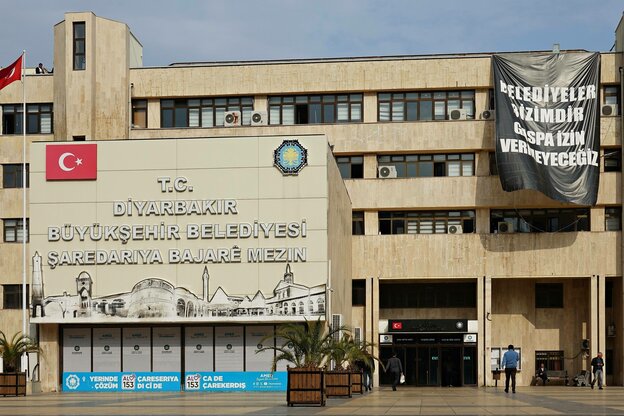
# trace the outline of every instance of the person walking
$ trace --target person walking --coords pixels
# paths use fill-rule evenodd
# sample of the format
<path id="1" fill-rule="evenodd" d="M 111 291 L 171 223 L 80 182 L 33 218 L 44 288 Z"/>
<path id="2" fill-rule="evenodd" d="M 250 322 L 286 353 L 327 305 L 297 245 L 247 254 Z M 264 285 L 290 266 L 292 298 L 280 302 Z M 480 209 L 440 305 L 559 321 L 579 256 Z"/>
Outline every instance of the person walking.
<path id="1" fill-rule="evenodd" d="M 392 387 L 393 391 L 397 391 L 396 386 L 399 384 L 401 376 L 403 372 L 402 366 L 401 362 L 396 353 L 393 353 L 392 357 L 389 359 L 385 368 L 385 371 L 388 372 L 392 375 L 393 379 Z"/>
<path id="2" fill-rule="evenodd" d="M 511 378 L 512 386 L 512 391 L 515 395 L 516 391 L 516 375 L 519 358 L 518 353 L 514 350 L 514 346 L 510 344 L 507 351 L 504 353 L 501 364 L 505 371 L 506 380 L 505 383 L 505 393 L 509 393 L 509 383 Z"/>
<path id="3" fill-rule="evenodd" d="M 599 389 L 602 390 L 603 388 L 603 381 L 604 361 L 602 357 L 603 356 L 602 352 L 598 352 L 597 356 L 593 358 L 591 362 L 593 377 L 591 383 L 591 388 L 594 389 L 594 385 L 597 381 Z"/>

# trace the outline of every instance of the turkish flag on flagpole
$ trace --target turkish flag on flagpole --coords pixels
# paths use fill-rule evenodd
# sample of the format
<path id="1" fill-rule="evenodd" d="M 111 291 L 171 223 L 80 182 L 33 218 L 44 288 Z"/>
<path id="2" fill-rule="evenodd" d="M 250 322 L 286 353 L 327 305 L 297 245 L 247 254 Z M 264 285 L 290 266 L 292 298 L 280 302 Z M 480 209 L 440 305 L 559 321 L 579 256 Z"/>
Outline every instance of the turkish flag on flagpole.
<path id="1" fill-rule="evenodd" d="M 21 79 L 22 73 L 22 66 L 23 54 L 12 64 L 0 70 L 0 90 L 13 82 Z"/>
<path id="2" fill-rule="evenodd" d="M 50 144 L 46 145 L 46 180 L 92 180 L 97 179 L 97 143 L 90 144 L 64 144 L 54 145 Z"/>

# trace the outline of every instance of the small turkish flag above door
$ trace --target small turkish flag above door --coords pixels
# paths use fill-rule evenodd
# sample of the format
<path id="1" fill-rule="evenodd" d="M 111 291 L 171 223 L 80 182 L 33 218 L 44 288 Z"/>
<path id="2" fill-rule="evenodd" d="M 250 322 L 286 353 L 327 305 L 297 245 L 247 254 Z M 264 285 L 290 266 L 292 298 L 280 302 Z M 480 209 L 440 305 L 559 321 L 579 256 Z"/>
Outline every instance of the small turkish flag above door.
<path id="1" fill-rule="evenodd" d="M 97 178 L 97 144 L 64 144 L 60 145 L 46 145 L 46 180 L 92 180 Z"/>

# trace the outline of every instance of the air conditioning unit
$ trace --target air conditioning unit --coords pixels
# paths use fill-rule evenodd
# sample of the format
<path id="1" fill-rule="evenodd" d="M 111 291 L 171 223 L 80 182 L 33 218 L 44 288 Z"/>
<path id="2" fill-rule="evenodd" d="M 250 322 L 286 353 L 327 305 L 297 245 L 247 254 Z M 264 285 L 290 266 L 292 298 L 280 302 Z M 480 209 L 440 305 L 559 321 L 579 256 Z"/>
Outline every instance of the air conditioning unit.
<path id="1" fill-rule="evenodd" d="M 495 120 L 495 110 L 486 110 L 482 112 L 481 117 L 484 120 Z"/>
<path id="2" fill-rule="evenodd" d="M 447 229 L 448 234 L 461 234 L 463 233 L 463 229 L 461 225 L 449 225 Z"/>
<path id="3" fill-rule="evenodd" d="M 395 166 L 391 165 L 383 165 L 378 167 L 378 177 L 386 179 L 387 178 L 397 178 L 397 170 Z"/>
<path id="4" fill-rule="evenodd" d="M 514 233 L 514 227 L 512 222 L 503 221 L 498 223 L 498 233 Z"/>
<path id="5" fill-rule="evenodd" d="M 267 125 L 267 112 L 265 111 L 253 111 L 251 114 L 251 124 L 252 126 L 256 126 Z"/>
<path id="6" fill-rule="evenodd" d="M 226 127 L 241 126 L 242 119 L 241 116 L 241 112 L 239 111 L 228 111 L 230 112 L 225 112 L 224 117 L 224 126 Z"/>
<path id="7" fill-rule="evenodd" d="M 467 111 L 464 109 L 455 109 L 450 111 L 450 119 L 453 120 L 466 120 L 467 118 Z"/>
<path id="8" fill-rule="evenodd" d="M 332 314 L 332 322 L 331 326 L 332 330 L 335 330 L 342 327 L 343 325 L 342 315 L 340 314 Z M 342 329 L 338 330 L 332 334 L 332 338 L 336 341 L 340 340 L 342 336 Z"/>
<path id="9" fill-rule="evenodd" d="M 601 115 L 604 116 L 616 116 L 618 111 L 617 110 L 617 105 L 613 104 L 606 104 L 601 107 Z"/>

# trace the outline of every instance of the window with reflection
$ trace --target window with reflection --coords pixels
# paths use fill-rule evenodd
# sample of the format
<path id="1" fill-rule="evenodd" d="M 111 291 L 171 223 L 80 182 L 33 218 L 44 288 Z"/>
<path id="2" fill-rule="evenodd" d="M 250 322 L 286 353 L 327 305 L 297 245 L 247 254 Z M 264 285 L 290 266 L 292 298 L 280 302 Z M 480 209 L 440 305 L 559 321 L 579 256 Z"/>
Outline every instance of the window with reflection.
<path id="1" fill-rule="evenodd" d="M 363 156 L 358 155 L 356 156 L 337 156 L 336 161 L 342 177 L 344 179 L 363 178 Z"/>
<path id="2" fill-rule="evenodd" d="M 269 109 L 269 124 L 276 125 L 312 124 L 335 123 L 363 122 L 363 94 L 358 93 L 354 94 L 336 94 L 314 95 L 280 96 L 268 97 Z"/>
<path id="3" fill-rule="evenodd" d="M 622 207 L 605 207 L 605 231 L 621 231 L 621 221 Z"/>
<path id="4" fill-rule="evenodd" d="M 50 103 L 45 103 L 41 104 L 26 104 L 26 134 L 49 134 L 53 133 L 53 105 Z M 2 111 L 3 133 L 7 135 L 14 134 L 23 134 L 23 104 L 8 104 L 2 106 Z"/>
<path id="5" fill-rule="evenodd" d="M 461 91 L 434 91 L 412 92 L 384 92 L 378 94 L 378 120 L 384 122 L 418 121 L 421 120 L 448 120 L 451 111 L 457 109 L 466 109 L 467 119 L 474 119 L 475 111 L 475 90 L 463 90 Z"/>
<path id="6" fill-rule="evenodd" d="M 528 209 L 506 210 L 491 210 L 490 215 L 490 233 L 497 233 L 499 229 L 499 223 L 507 223 L 507 228 L 512 227 L 509 231 L 525 233 L 546 232 L 567 232 L 590 231 L 590 223 L 589 208 L 580 208 L 578 209 Z"/>
<path id="7" fill-rule="evenodd" d="M 382 155 L 378 156 L 378 166 L 384 166 L 391 165 L 396 167 L 397 177 L 421 177 L 462 176 L 474 176 L 475 160 L 475 155 L 472 153 L 464 154 L 432 154 L 398 155 Z"/>
<path id="8" fill-rule="evenodd" d="M 379 234 L 435 234 L 460 233 L 473 233 L 475 230 L 475 211 L 379 211 Z"/>
<path id="9" fill-rule="evenodd" d="M 241 112 L 242 121 L 242 125 L 251 125 L 251 115 L 253 111 L 253 97 L 229 97 L 225 98 L 201 98 L 165 99 L 161 100 L 161 128 L 199 128 L 220 127 L 224 126 L 225 112 L 236 111 Z"/>

